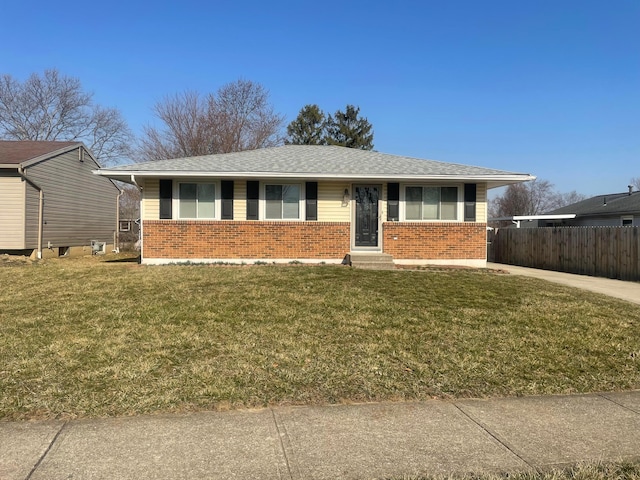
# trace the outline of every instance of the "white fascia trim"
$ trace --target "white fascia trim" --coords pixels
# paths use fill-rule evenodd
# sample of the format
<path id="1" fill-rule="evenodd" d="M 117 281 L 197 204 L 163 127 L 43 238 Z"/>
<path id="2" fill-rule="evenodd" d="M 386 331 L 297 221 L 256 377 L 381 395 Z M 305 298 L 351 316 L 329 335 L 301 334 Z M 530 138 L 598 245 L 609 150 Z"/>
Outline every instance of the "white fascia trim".
<path id="1" fill-rule="evenodd" d="M 489 218 L 488 221 L 522 221 L 543 220 L 566 219 L 572 219 L 576 217 L 576 214 L 550 214 L 548 215 L 543 214 L 539 215 L 531 215 L 513 216 L 501 217 Z"/>
<path id="2" fill-rule="evenodd" d="M 338 265 L 342 263 L 342 259 L 290 259 L 292 258 L 282 259 L 269 258 L 259 259 L 253 258 L 249 259 L 209 258 L 177 258 L 173 259 L 157 258 L 142 258 L 141 263 L 147 265 L 195 264 L 231 264 L 235 265 L 274 264 L 289 264 L 293 263 Z"/>
<path id="3" fill-rule="evenodd" d="M 249 179 L 264 179 L 268 178 L 287 179 L 318 179 L 348 181 L 360 181 L 383 180 L 403 181 L 448 180 L 456 181 L 503 182 L 521 182 L 533 180 L 537 177 L 527 174 L 487 175 L 445 175 L 375 174 L 348 175 L 325 173 L 304 173 L 292 172 L 288 173 L 278 172 L 197 172 L 175 171 L 118 171 L 101 169 L 93 172 L 98 175 L 118 177 L 134 175 L 138 177 L 153 177 L 157 178 L 172 177 L 207 177 Z"/>
<path id="4" fill-rule="evenodd" d="M 430 266 L 428 265 L 441 266 L 463 266 L 475 268 L 486 268 L 487 264 L 487 259 L 429 259 L 425 260 L 411 259 L 393 259 L 394 264 L 403 265 Z"/>

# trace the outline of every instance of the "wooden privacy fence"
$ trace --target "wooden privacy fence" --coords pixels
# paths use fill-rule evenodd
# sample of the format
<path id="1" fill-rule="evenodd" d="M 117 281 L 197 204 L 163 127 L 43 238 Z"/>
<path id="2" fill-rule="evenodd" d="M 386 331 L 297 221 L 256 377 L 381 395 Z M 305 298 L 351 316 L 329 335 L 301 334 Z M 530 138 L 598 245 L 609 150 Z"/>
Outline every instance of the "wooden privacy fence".
<path id="1" fill-rule="evenodd" d="M 640 227 L 555 227 L 533 228 L 503 228 L 489 233 L 488 257 L 495 262 L 572 273 L 627 280 L 640 281 Z"/>

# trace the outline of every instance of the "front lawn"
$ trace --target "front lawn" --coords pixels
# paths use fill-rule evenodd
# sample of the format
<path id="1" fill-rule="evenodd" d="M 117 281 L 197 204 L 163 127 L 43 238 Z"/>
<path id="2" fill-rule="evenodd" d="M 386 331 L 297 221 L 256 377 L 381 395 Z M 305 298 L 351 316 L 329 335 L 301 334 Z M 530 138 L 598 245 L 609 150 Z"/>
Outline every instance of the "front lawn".
<path id="1" fill-rule="evenodd" d="M 640 307 L 618 300 L 533 279 L 478 270 L 366 271 L 340 266 L 140 266 L 134 263 L 108 262 L 108 258 L 86 260 L 64 259 L 28 264 L 12 264 L 0 268 L 0 418 L 13 419 L 109 416 L 156 412 L 236 408 L 283 404 L 307 404 L 585 392 L 640 388 Z"/>

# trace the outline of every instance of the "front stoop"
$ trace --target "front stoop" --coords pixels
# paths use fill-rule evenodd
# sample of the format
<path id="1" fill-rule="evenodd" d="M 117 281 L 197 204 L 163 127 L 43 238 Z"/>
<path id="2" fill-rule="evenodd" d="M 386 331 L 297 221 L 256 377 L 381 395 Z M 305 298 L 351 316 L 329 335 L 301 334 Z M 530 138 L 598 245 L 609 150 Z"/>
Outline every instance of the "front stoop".
<path id="1" fill-rule="evenodd" d="M 363 269 L 386 270 L 391 270 L 395 269 L 395 266 L 392 255 L 388 254 L 373 252 L 351 252 L 350 255 L 351 266 L 357 268 Z"/>

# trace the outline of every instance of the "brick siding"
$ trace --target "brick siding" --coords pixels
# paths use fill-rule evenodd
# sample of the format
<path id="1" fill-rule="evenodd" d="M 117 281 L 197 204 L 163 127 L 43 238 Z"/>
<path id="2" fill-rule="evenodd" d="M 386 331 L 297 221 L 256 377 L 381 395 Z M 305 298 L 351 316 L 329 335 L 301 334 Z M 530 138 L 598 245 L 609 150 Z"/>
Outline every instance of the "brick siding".
<path id="1" fill-rule="evenodd" d="M 287 222 L 259 221 L 208 221 L 168 220 L 145 220 L 143 224 L 143 257 L 163 259 L 209 259 L 264 259 L 268 258 L 281 259 L 341 259 L 350 251 L 350 224 L 346 222 Z"/>
<path id="2" fill-rule="evenodd" d="M 453 259 L 486 259 L 486 223 L 458 222 L 445 223 L 441 222 L 385 222 L 383 226 L 383 245 L 384 253 L 390 254 L 396 259 L 418 260 Z"/>
<path id="3" fill-rule="evenodd" d="M 143 256 L 147 258 L 168 259 L 210 259 L 342 259 L 350 250 L 350 222 L 304 222 L 236 221 L 145 220 L 143 224 Z M 383 226 L 383 250 L 397 259 L 412 260 L 463 259 L 486 259 L 486 223 L 430 222 L 385 222 Z"/>

